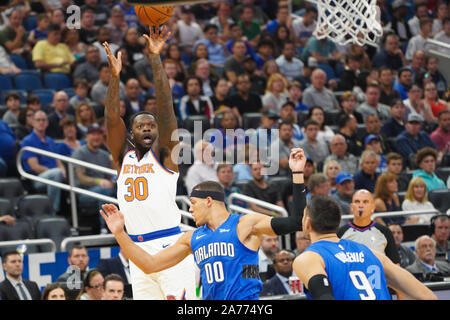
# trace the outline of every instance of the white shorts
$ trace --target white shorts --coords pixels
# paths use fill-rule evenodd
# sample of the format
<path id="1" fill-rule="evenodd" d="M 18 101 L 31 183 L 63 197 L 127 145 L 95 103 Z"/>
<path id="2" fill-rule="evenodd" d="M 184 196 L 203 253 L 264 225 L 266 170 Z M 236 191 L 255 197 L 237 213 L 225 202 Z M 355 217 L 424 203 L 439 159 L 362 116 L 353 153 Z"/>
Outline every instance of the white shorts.
<path id="1" fill-rule="evenodd" d="M 192 253 L 178 264 L 168 269 L 156 273 L 146 274 L 134 264 L 130 261 L 130 272 L 133 296 L 133 300 L 162 300 L 173 299 L 180 300 L 184 299 L 189 300 L 196 299 L 196 267 Z M 134 242 L 147 252 L 153 255 L 170 245 L 174 244 L 183 233 L 144 242 Z"/>

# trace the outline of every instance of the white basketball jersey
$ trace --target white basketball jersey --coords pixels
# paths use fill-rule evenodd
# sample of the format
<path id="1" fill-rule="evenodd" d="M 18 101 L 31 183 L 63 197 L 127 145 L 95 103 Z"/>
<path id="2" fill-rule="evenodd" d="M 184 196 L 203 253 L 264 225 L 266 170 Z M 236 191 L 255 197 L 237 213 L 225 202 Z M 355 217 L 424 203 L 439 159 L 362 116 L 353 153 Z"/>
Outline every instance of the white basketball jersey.
<path id="1" fill-rule="evenodd" d="M 176 196 L 177 182 L 179 174 L 163 167 L 158 160 L 151 149 L 150 149 L 139 162 L 134 149 L 128 151 L 124 157 L 120 173 L 117 182 L 117 197 L 120 209 L 124 215 L 126 228 L 128 233 L 134 235 L 142 234 L 175 227 L 180 225 L 181 220 L 181 215 L 178 207 L 175 201 Z"/>

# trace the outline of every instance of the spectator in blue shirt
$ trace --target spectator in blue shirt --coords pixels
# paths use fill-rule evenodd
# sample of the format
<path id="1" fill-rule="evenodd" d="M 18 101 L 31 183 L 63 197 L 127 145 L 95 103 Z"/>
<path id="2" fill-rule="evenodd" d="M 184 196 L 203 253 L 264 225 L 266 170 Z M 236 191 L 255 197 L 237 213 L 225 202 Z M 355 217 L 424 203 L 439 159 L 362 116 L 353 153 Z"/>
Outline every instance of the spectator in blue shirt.
<path id="1" fill-rule="evenodd" d="M 383 126 L 381 130 L 382 134 L 387 138 L 394 138 L 396 137 L 405 130 L 404 118 L 406 110 L 405 106 L 401 100 L 397 98 L 390 107 L 391 117 Z"/>
<path id="2" fill-rule="evenodd" d="M 361 189 L 365 189 L 373 193 L 375 189 L 376 182 L 379 175 L 380 174 L 376 172 L 378 167 L 379 161 L 378 155 L 373 151 L 367 150 L 362 153 L 360 165 L 361 169 L 355 173 L 354 178 L 355 186 L 355 190 Z"/>
<path id="3" fill-rule="evenodd" d="M 219 30 L 217 26 L 213 24 L 209 24 L 205 26 L 204 31 L 203 31 L 205 38 L 197 41 L 194 45 L 194 52 L 196 46 L 201 43 L 205 44 L 207 48 L 209 61 L 213 66 L 223 66 L 225 60 L 229 54 L 228 50 L 226 46 L 220 39 L 218 35 Z"/>
<path id="4" fill-rule="evenodd" d="M 437 150 L 436 146 L 427 133 L 421 130 L 424 120 L 422 116 L 418 114 L 414 114 L 410 113 L 408 117 L 407 123 L 405 125 L 405 130 L 397 137 L 395 141 L 397 152 L 401 154 L 404 159 L 408 159 L 410 155 L 417 153 L 421 149 L 425 147 L 429 147 L 433 148 Z"/>
<path id="5" fill-rule="evenodd" d="M 23 153 L 22 163 L 25 171 L 37 175 L 42 178 L 51 180 L 57 182 L 62 182 L 66 175 L 65 169 L 61 161 L 54 158 L 27 151 Z M 48 124 L 48 119 L 46 113 L 40 110 L 35 112 L 33 120 L 33 129 L 32 133 L 25 137 L 22 142 L 21 147 L 34 147 L 46 151 L 56 153 L 56 145 L 53 139 L 45 135 Z M 60 206 L 61 189 L 41 182 L 33 181 L 33 187 L 38 191 L 46 191 L 53 204 L 55 212 L 59 212 Z"/>
<path id="6" fill-rule="evenodd" d="M 394 87 L 394 89 L 401 93 L 400 94 L 402 99 L 403 100 L 409 99 L 408 98 L 408 91 L 410 87 L 413 83 L 413 78 L 411 70 L 407 68 L 403 68 L 399 70 L 398 77 L 398 82 Z"/>
<path id="7" fill-rule="evenodd" d="M 10 169 L 14 166 L 14 159 L 16 144 L 16 137 L 14 133 L 11 128 L 7 124 L 7 123 L 0 119 L 0 177 L 5 177 Z"/>

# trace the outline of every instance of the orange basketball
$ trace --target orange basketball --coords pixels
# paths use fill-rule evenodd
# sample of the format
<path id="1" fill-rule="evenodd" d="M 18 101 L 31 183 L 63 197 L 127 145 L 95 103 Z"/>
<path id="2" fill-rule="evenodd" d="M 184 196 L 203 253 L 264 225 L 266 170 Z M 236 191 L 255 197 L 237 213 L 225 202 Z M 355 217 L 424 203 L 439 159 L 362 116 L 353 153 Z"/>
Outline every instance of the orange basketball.
<path id="1" fill-rule="evenodd" d="M 164 24 L 172 15 L 174 7 L 172 6 L 155 6 L 139 5 L 134 6 L 135 12 L 139 20 L 143 23 L 152 26 L 158 26 Z"/>

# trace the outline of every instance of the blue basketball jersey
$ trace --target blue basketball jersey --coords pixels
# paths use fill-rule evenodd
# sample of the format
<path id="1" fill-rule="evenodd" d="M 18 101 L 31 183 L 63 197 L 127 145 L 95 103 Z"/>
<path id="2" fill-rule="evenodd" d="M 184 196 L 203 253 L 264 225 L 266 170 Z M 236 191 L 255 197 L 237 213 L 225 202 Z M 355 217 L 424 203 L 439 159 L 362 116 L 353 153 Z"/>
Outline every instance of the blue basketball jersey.
<path id="1" fill-rule="evenodd" d="M 304 251 L 310 251 L 318 253 L 323 259 L 327 276 L 333 290 L 335 300 L 390 300 L 391 298 L 388 289 L 383 267 L 380 261 L 369 248 L 359 243 L 350 240 L 342 239 L 338 242 L 333 242 L 324 240 L 313 243 Z M 306 295 L 310 298 L 309 291 Z"/>
<path id="2" fill-rule="evenodd" d="M 206 224 L 194 231 L 191 240 L 191 247 L 196 262 L 200 269 L 201 273 L 203 295 L 203 299 L 208 300 L 257 300 L 262 289 L 262 283 L 259 277 L 258 262 L 258 251 L 254 251 L 244 246 L 239 239 L 237 233 L 237 225 L 241 216 L 239 215 L 231 214 L 227 220 L 218 228 L 214 231 L 208 228 Z"/>

